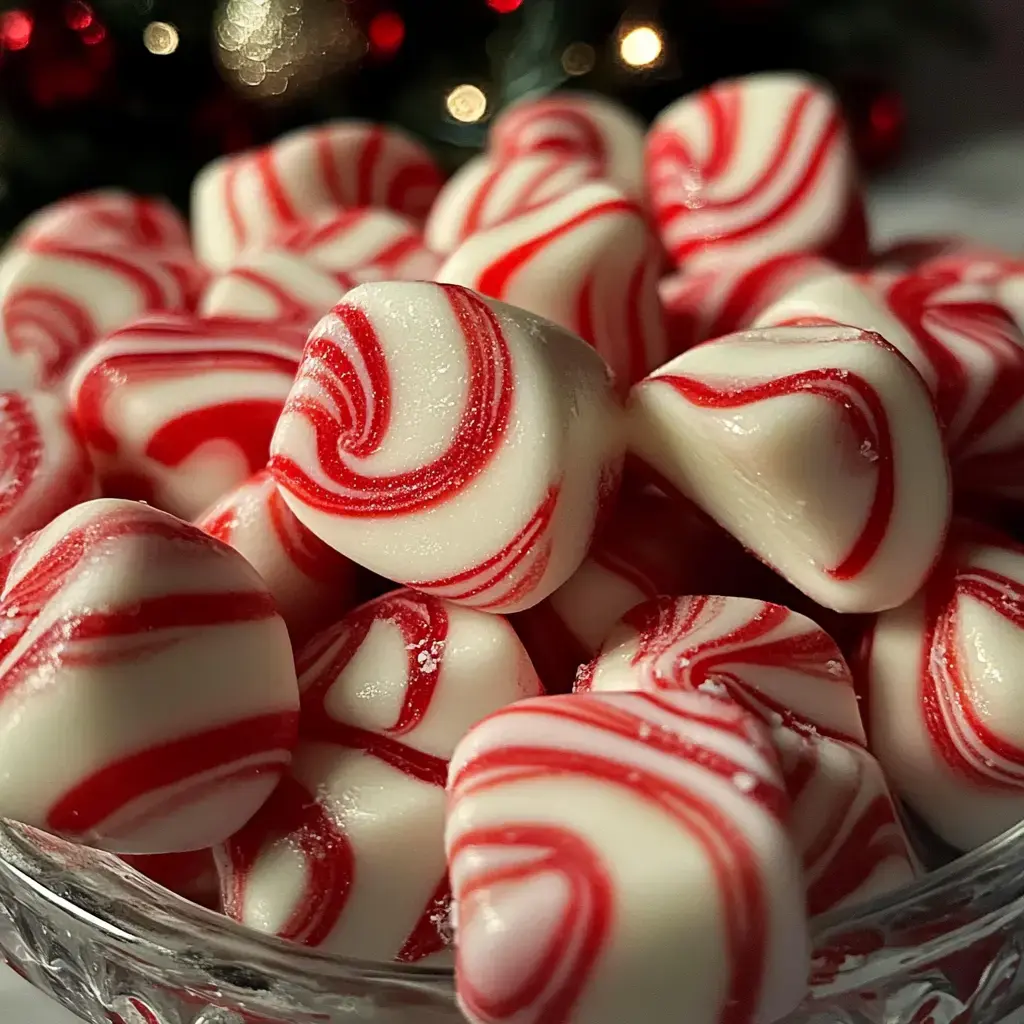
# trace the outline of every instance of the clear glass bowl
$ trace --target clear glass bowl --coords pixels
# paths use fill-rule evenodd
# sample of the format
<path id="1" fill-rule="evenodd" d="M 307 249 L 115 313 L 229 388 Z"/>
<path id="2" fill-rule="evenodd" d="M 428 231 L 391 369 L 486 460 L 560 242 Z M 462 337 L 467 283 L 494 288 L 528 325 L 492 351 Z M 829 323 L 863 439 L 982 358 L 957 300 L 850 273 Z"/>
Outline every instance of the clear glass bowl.
<path id="1" fill-rule="evenodd" d="M 0 822 L 0 949 L 9 966 L 88 1021 L 103 1024 L 437 1024 L 458 1021 L 449 974 L 411 967 L 374 965 L 325 956 L 254 933 L 178 898 L 133 872 L 112 857 L 66 843 L 16 823 Z M 853 913 L 822 917 L 816 924 L 816 952 L 811 996 L 785 1024 L 996 1024 L 1024 1005 L 1024 824 L 968 856 L 934 872 L 894 897 L 862 905 Z"/>

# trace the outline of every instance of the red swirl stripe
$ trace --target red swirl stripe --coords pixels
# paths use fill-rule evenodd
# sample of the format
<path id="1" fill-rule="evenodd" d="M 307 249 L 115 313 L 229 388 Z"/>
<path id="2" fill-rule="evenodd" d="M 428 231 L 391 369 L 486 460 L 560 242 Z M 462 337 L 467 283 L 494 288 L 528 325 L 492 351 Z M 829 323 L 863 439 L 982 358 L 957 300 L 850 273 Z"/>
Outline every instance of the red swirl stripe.
<path id="1" fill-rule="evenodd" d="M 337 516 L 358 517 L 400 516 L 426 511 L 464 491 L 487 467 L 506 436 L 510 424 L 514 392 L 511 356 L 498 319 L 486 304 L 465 288 L 442 284 L 464 339 L 468 366 L 468 391 L 452 443 L 439 457 L 412 470 L 374 477 L 355 470 L 348 460 L 368 458 L 381 448 L 390 423 L 392 394 L 386 357 L 372 321 L 361 308 L 341 302 L 333 311 L 335 333 L 342 327 L 347 337 L 344 346 L 331 337 L 313 335 L 308 343 L 298 376 L 315 382 L 326 395 L 327 403 L 294 393 L 289 398 L 283 414 L 305 417 L 315 433 L 318 470 L 333 485 L 330 489 L 320 484 L 293 459 L 275 452 L 269 464 L 278 483 L 312 508 Z"/>
<path id="2" fill-rule="evenodd" d="M 7 516 L 23 501 L 39 470 L 43 457 L 43 440 L 35 417 L 27 399 L 16 392 L 9 392 L 0 396 L 0 517 Z"/>
<path id="3" fill-rule="evenodd" d="M 749 1024 L 756 1014 L 767 954 L 768 902 L 755 854 L 746 838 L 723 811 L 678 782 L 635 763 L 625 763 L 598 755 L 600 741 L 596 737 L 585 750 L 559 746 L 505 746 L 483 751 L 461 768 L 449 783 L 450 800 L 456 803 L 515 782 L 577 776 L 623 789 L 675 821 L 701 847 L 717 879 L 727 948 L 728 984 L 722 1003 L 721 1024 Z M 601 853 L 566 828 L 518 820 L 503 827 L 473 829 L 455 837 L 448 850 L 449 863 L 456 865 L 472 851 L 474 864 L 486 863 L 485 850 L 495 848 L 501 852 L 495 869 L 469 868 L 470 878 L 456 890 L 461 915 L 470 913 L 487 887 L 558 871 L 572 896 L 566 912 L 546 945 L 552 955 L 536 958 L 536 969 L 497 1000 L 476 988 L 468 971 L 457 972 L 460 998 L 476 1019 L 488 1021 L 511 1020 L 524 1013 L 536 1024 L 556 1024 L 569 1019 L 611 936 L 615 905 L 610 870 Z M 591 732 L 642 742 L 730 781 L 743 768 L 710 748 L 662 727 L 650 729 L 641 716 L 601 702 L 578 696 L 513 705 L 498 716 L 527 714 L 551 719 L 542 732 L 559 736 L 558 722 L 587 727 Z M 685 711 L 644 693 L 636 698 L 678 718 L 682 731 L 692 723 L 751 739 L 744 723 L 736 718 Z M 749 797 L 779 814 L 785 813 L 785 798 L 780 789 L 760 779 Z M 536 851 L 533 860 L 509 859 L 506 851 L 526 845 Z"/>
<path id="4" fill-rule="evenodd" d="M 495 126 L 490 143 L 499 160 L 505 162 L 516 157 L 538 152 L 547 152 L 589 159 L 597 165 L 602 176 L 607 172 L 608 154 L 604 136 L 594 119 L 581 109 L 558 99 L 544 99 L 526 103 L 504 115 Z"/>
<path id="5" fill-rule="evenodd" d="M 60 381 L 71 368 L 75 360 L 95 339 L 98 333 L 90 311 L 77 301 L 55 290 L 37 287 L 17 288 L 5 297 L 2 304 L 4 333 L 11 351 L 16 354 L 35 354 L 41 363 L 40 384 L 50 386 Z"/>
<path id="6" fill-rule="evenodd" d="M 692 405 L 708 409 L 734 409 L 786 396 L 807 394 L 827 400 L 836 406 L 854 435 L 861 451 L 870 451 L 876 456 L 872 462 L 877 478 L 873 497 L 859 534 L 844 557 L 835 565 L 824 569 L 829 576 L 840 581 L 854 579 L 864 571 L 877 554 L 886 538 L 895 507 L 895 469 L 893 447 L 888 415 L 883 402 L 871 384 L 857 373 L 832 367 L 824 367 L 807 370 L 755 384 L 716 384 L 680 374 L 665 375 L 652 378 L 652 382 L 667 385 Z"/>

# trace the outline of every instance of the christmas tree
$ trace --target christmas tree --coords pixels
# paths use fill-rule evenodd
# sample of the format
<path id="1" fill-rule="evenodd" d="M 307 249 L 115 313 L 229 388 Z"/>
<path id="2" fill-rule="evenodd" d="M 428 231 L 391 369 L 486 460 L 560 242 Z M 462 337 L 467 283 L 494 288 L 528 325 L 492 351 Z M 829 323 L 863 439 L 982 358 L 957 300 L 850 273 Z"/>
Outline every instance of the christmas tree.
<path id="1" fill-rule="evenodd" d="M 455 166 L 483 144 L 490 115 L 526 93 L 576 86 L 613 95 L 648 118 L 677 96 L 718 78 L 762 69 L 805 69 L 831 80 L 846 104 L 861 155 L 869 165 L 884 163 L 897 151 L 904 118 L 899 95 L 891 84 L 891 72 L 914 39 L 925 34 L 957 45 L 978 46 L 984 29 L 970 0 L 522 0 L 95 0 L 27 0 L 0 5 L 0 233 L 6 233 L 33 208 L 76 190 L 111 185 L 168 196 L 184 207 L 195 171 L 212 157 L 265 140 L 285 129 L 331 117 L 356 116 L 401 124 L 428 140 L 446 165 Z"/>

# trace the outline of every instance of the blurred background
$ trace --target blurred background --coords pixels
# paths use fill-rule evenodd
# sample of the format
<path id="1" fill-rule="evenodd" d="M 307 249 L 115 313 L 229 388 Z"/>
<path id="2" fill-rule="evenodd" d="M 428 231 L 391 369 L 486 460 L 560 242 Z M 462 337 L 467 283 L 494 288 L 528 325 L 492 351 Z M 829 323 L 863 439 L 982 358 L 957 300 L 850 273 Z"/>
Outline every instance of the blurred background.
<path id="1" fill-rule="evenodd" d="M 295 126 L 333 116 L 358 116 L 398 123 L 426 139 L 450 168 L 481 147 L 492 114 L 524 94 L 564 87 L 589 89 L 614 96 L 648 118 L 680 94 L 720 77 L 767 69 L 804 68 L 830 80 L 846 107 L 862 165 L 878 182 L 872 201 L 881 205 L 888 233 L 898 233 L 927 185 L 930 217 L 943 190 L 962 196 L 952 220 L 992 217 L 991 240 L 1011 245 L 1019 230 L 987 207 L 1006 203 L 1008 188 L 1024 206 L 1024 146 L 1007 128 L 1024 122 L 1024 3 L 1017 0 L 561 0 L 27 0 L 0 4 L 0 237 L 34 208 L 72 191 L 106 185 L 167 195 L 184 208 L 194 172 L 213 156 L 250 146 Z"/>

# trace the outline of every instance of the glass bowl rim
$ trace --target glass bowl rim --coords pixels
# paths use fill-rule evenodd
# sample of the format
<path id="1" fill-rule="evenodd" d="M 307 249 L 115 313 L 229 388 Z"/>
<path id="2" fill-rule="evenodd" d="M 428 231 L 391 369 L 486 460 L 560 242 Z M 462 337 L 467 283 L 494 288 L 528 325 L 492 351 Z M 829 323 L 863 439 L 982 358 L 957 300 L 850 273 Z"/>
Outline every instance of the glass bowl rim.
<path id="1" fill-rule="evenodd" d="M 145 949 L 161 958 L 180 961 L 182 950 L 195 948 L 199 940 L 202 954 L 214 961 L 237 964 L 305 983 L 310 989 L 323 991 L 326 984 L 351 982 L 388 988 L 451 988 L 452 969 L 409 964 L 373 962 L 326 953 L 253 930 L 225 916 L 199 906 L 145 878 L 111 854 L 73 844 L 17 822 L 0 819 L 0 871 L 34 893 L 36 898 L 110 939 Z M 878 927 L 877 919 L 886 918 L 954 886 L 995 861 L 1015 846 L 1024 846 L 1024 820 L 987 843 L 922 876 L 914 882 L 846 909 L 840 908 L 812 920 L 812 941 L 826 939 L 830 933 L 853 933 L 863 928 Z M 137 909 L 135 930 L 128 930 L 109 909 L 123 903 Z M 67 858 L 79 858 L 102 871 L 102 887 L 93 876 L 71 872 Z M 855 978 L 844 986 L 841 975 L 828 990 L 829 999 L 858 988 Z M 905 957 L 897 966 L 882 969 L 875 979 L 882 981 L 909 966 Z M 68 893 L 86 897 L 79 902 L 57 891 L 53 878 L 66 880 Z M 970 927 L 969 922 L 945 932 L 939 940 L 947 945 L 959 929 Z M 921 957 L 928 957 L 928 940 L 921 943 Z M 51 871 L 50 885 L 43 879 Z"/>

